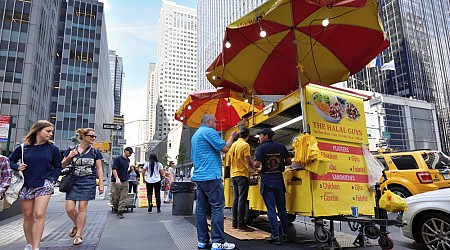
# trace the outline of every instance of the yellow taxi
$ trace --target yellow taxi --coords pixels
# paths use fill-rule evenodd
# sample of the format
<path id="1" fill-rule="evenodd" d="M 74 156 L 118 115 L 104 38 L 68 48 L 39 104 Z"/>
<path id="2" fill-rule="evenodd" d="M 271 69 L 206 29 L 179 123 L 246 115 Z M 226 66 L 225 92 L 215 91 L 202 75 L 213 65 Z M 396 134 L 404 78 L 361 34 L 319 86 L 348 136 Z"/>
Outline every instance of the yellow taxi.
<path id="1" fill-rule="evenodd" d="M 416 151 L 411 151 L 387 153 L 380 153 L 374 156 L 384 165 L 386 175 L 388 180 L 381 186 L 382 190 L 386 187 L 393 192 L 400 196 L 405 198 L 417 194 L 444 188 L 450 188 L 450 158 L 440 151 L 424 150 L 414 150 Z"/>

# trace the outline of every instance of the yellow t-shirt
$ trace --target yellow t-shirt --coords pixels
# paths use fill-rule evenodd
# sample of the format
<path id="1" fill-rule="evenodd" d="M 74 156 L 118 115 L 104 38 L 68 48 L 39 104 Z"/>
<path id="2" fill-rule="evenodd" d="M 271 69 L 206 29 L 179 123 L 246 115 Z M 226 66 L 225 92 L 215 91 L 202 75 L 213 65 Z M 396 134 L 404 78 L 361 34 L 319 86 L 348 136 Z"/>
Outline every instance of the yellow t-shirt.
<path id="1" fill-rule="evenodd" d="M 230 158 L 230 173 L 231 177 L 242 176 L 249 177 L 248 165 L 246 160 L 246 156 L 250 156 L 250 147 L 248 143 L 242 138 L 239 138 L 231 147 L 228 153 Z"/>

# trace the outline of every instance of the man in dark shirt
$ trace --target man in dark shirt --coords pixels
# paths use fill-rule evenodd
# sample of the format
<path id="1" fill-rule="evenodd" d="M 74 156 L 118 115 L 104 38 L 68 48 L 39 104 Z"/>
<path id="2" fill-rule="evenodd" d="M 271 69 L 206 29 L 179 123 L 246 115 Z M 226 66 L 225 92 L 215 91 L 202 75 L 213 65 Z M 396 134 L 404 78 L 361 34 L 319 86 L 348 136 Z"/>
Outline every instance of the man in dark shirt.
<path id="1" fill-rule="evenodd" d="M 111 198 L 114 212 L 117 212 L 117 217 L 120 219 L 124 218 L 123 213 L 125 209 L 126 200 L 128 191 L 128 185 L 129 187 L 128 181 L 129 177 L 128 172 L 128 167 L 130 164 L 129 158 L 133 152 L 133 149 L 130 147 L 126 147 L 122 156 L 117 157 L 114 161 L 112 166 L 111 187 Z"/>
<path id="2" fill-rule="evenodd" d="M 283 144 L 275 142 L 272 139 L 274 132 L 270 128 L 265 128 L 258 132 L 260 145 L 257 149 L 256 154 L 255 168 L 259 168 L 261 165 L 261 177 L 260 192 L 263 197 L 267 209 L 267 213 L 271 226 L 271 236 L 266 238 L 265 241 L 273 244 L 280 245 L 280 235 L 278 227 L 277 210 L 282 224 L 282 229 L 281 240 L 287 241 L 288 223 L 288 217 L 286 209 L 285 189 L 283 176 L 282 173 L 285 169 L 285 166 L 292 164 L 287 148 Z"/>

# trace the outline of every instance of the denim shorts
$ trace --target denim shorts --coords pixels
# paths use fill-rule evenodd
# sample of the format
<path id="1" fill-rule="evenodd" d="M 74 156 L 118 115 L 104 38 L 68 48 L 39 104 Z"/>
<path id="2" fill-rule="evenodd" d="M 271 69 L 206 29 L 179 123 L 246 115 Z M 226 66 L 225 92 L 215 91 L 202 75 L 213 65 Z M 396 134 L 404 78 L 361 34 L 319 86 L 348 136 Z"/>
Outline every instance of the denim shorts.
<path id="1" fill-rule="evenodd" d="M 52 195 L 54 192 L 54 184 L 51 180 L 46 179 L 44 183 L 44 186 L 40 187 L 23 187 L 19 194 L 19 199 L 22 200 L 30 200 L 35 198 L 36 197 L 41 196 Z"/>

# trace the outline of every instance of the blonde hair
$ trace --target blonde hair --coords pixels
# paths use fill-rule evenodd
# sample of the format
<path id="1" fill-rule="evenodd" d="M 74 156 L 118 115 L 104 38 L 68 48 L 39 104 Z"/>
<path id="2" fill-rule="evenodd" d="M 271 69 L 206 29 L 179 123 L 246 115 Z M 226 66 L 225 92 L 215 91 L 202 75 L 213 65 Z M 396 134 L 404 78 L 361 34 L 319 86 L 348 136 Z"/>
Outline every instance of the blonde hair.
<path id="1" fill-rule="evenodd" d="M 36 142 L 37 141 L 36 134 L 46 127 L 53 127 L 54 129 L 54 124 L 46 120 L 38 120 L 31 128 L 27 135 L 24 137 L 23 142 L 28 144 L 30 145 L 34 145 Z M 48 141 L 48 143 L 53 144 L 53 141 Z"/>
<path id="2" fill-rule="evenodd" d="M 88 133 L 92 131 L 94 132 L 96 131 L 92 128 L 80 128 L 76 130 L 76 132 L 80 141 L 81 139 L 82 141 L 82 137 L 87 135 Z"/>
<path id="3" fill-rule="evenodd" d="M 170 176 L 170 173 L 169 172 L 165 172 L 164 175 L 166 177 Z"/>

